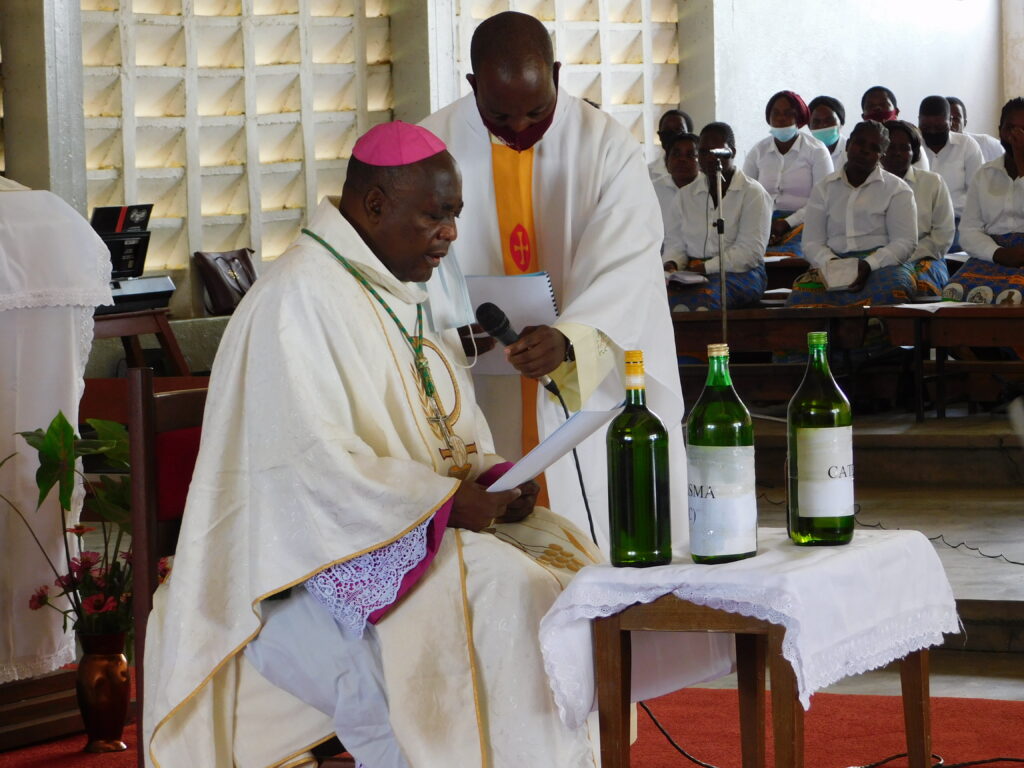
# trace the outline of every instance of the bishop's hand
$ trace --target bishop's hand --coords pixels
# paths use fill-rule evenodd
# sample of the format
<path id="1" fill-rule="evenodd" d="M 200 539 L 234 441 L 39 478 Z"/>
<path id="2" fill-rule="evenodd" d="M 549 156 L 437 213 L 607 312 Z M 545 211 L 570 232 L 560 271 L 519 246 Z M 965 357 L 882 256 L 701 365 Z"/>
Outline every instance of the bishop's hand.
<path id="1" fill-rule="evenodd" d="M 481 355 L 495 347 L 496 341 L 493 337 L 486 335 L 479 324 L 475 324 L 459 327 L 458 331 L 464 352 L 468 359 Z"/>
<path id="2" fill-rule="evenodd" d="M 529 480 L 516 487 L 521 491 L 522 495 L 507 505 L 505 513 L 499 518 L 497 522 L 508 523 L 520 522 L 525 519 L 533 512 L 540 489 L 540 485 L 533 480 Z"/>
<path id="3" fill-rule="evenodd" d="M 522 496 L 521 486 L 507 491 L 491 493 L 473 481 L 462 481 L 453 496 L 451 512 L 448 521 L 448 527 L 463 528 L 476 532 L 489 527 L 505 516 L 508 506 Z"/>

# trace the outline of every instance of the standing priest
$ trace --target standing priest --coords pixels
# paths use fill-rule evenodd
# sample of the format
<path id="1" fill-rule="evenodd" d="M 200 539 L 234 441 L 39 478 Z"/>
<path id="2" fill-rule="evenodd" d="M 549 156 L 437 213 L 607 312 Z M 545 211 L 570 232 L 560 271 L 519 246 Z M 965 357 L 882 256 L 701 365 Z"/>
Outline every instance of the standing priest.
<path id="1" fill-rule="evenodd" d="M 520 376 L 476 376 L 478 398 L 492 428 L 499 452 L 510 457 L 520 455 L 563 422 L 561 407 L 548 393 L 538 393 L 537 378 L 548 374 L 561 388 L 570 409 L 610 407 L 623 399 L 621 372 L 624 349 L 643 349 L 648 377 L 649 404 L 671 431 L 673 538 L 677 555 L 686 551 L 686 466 L 681 429 L 683 405 L 660 256 L 662 229 L 657 201 L 639 145 L 613 118 L 558 88 L 559 69 L 546 28 L 530 15 L 504 11 L 479 24 L 471 43 L 473 93 L 427 118 L 422 124 L 446 141 L 463 172 L 465 208 L 460 224 L 460 239 L 452 250 L 464 274 L 516 275 L 544 270 L 550 274 L 560 315 L 555 325 L 520 328 L 523 337 L 507 351 Z M 600 431 L 579 447 L 583 475 L 600 545 L 607 546 L 607 522 L 604 439 Z M 558 462 L 545 473 L 550 503 L 584 529 L 588 526 L 571 454 Z M 431 304 L 447 299 L 432 291 Z"/>
<path id="2" fill-rule="evenodd" d="M 595 560 L 584 533 L 535 503 L 536 483 L 492 495 L 483 487 L 504 470 L 475 400 L 456 331 L 435 334 L 423 325 L 425 293 L 418 287 L 446 257 L 462 204 L 460 176 L 444 144 L 423 128 L 392 122 L 374 128 L 356 143 L 341 199 L 324 199 L 302 234 L 248 293 L 230 321 L 213 368 L 202 439 L 170 580 L 158 590 L 148 630 L 144 732 L 148 764 L 169 768 L 298 765 L 305 750 L 335 733 L 366 768 L 424 768 L 525 765 L 593 768 L 592 737 L 586 726 L 569 729 L 559 719 L 541 662 L 538 622 L 575 571 Z"/>

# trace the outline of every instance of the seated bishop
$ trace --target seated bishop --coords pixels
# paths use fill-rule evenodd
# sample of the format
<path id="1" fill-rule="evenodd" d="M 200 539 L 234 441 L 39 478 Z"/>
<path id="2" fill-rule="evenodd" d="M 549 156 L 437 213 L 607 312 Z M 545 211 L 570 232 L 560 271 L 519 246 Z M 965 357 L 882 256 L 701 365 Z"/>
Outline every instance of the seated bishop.
<path id="1" fill-rule="evenodd" d="M 479 412 L 456 330 L 435 334 L 424 321 L 425 282 L 446 256 L 462 205 L 460 175 L 443 142 L 421 127 L 391 122 L 372 129 L 356 143 L 341 198 L 323 200 L 298 238 L 246 295 L 228 325 L 213 368 L 202 439 L 171 577 L 158 591 L 148 627 L 144 731 L 148 764 L 169 768 L 300 765 L 307 750 L 336 733 L 358 763 L 369 768 L 415 768 L 524 765 L 593 768 L 596 731 L 562 725 L 545 675 L 538 638 L 539 621 L 574 573 L 600 556 L 573 524 L 534 503 L 538 486 L 531 481 L 494 494 L 484 489 L 508 468 L 494 452 L 489 428 Z"/>

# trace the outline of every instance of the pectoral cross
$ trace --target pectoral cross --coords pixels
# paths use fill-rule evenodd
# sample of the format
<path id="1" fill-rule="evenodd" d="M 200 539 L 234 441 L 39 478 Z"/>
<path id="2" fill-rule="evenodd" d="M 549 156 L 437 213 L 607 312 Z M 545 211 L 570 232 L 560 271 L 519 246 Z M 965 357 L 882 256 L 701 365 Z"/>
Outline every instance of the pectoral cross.
<path id="1" fill-rule="evenodd" d="M 447 470 L 448 476 L 466 480 L 471 470 L 469 455 L 477 453 L 477 448 L 475 443 L 466 444 L 459 436 L 452 431 L 435 395 L 430 398 L 433 415 L 428 417 L 428 421 L 436 426 L 446 447 L 438 449 L 442 459 L 451 460 L 454 465 Z"/>

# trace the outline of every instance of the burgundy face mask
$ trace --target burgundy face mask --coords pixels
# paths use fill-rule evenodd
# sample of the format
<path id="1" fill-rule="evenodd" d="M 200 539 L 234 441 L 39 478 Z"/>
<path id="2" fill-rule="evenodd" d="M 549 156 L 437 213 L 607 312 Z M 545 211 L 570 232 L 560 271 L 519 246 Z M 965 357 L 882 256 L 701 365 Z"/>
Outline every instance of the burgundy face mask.
<path id="1" fill-rule="evenodd" d="M 891 120 L 895 120 L 898 118 L 899 110 L 898 109 L 890 111 L 880 110 L 875 110 L 866 114 L 865 119 L 873 120 L 877 122 L 884 123 Z"/>
<path id="2" fill-rule="evenodd" d="M 557 101 L 558 73 L 554 74 L 554 83 L 556 91 L 556 100 L 550 114 L 544 119 L 531 125 L 522 131 L 514 131 L 507 127 L 495 125 L 481 114 L 481 118 L 486 128 L 508 146 L 519 153 L 532 147 L 540 140 L 551 125 L 553 121 Z"/>

